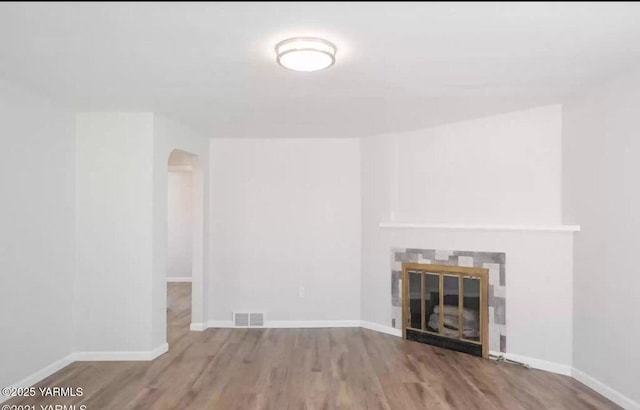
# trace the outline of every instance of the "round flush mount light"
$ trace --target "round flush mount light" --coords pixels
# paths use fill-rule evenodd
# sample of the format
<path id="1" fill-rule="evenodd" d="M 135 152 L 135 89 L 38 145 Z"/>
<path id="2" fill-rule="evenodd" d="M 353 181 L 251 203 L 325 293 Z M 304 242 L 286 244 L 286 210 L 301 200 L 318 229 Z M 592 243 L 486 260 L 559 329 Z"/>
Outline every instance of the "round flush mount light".
<path id="1" fill-rule="evenodd" d="M 277 55 L 277 62 L 284 67 L 296 71 L 310 72 L 325 69 L 331 66 L 335 63 L 336 46 L 332 43 L 324 39 L 309 37 L 298 37 L 284 40 L 278 43 L 275 48 Z"/>

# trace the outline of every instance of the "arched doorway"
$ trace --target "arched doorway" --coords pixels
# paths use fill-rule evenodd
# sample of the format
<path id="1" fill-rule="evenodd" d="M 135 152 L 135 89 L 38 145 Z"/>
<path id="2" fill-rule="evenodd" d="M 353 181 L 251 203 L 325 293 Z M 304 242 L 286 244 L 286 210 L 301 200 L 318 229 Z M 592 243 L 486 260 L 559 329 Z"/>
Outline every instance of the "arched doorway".
<path id="1" fill-rule="evenodd" d="M 167 340 L 169 346 L 192 328 L 192 323 L 202 323 L 202 308 L 204 210 L 203 171 L 197 155 L 177 148 L 171 151 L 167 163 L 167 181 L 166 186 L 167 194 L 166 237 L 167 241 L 166 254 L 167 312 Z"/>

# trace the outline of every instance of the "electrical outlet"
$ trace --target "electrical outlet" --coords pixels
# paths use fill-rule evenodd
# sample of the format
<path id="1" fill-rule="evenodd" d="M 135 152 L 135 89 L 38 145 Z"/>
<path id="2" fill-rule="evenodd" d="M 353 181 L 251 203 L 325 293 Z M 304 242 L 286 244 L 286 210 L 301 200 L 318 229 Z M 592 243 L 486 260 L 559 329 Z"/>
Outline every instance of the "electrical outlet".
<path id="1" fill-rule="evenodd" d="M 299 296 L 300 298 L 304 298 L 305 296 L 305 290 L 304 286 L 300 286 L 299 289 Z"/>

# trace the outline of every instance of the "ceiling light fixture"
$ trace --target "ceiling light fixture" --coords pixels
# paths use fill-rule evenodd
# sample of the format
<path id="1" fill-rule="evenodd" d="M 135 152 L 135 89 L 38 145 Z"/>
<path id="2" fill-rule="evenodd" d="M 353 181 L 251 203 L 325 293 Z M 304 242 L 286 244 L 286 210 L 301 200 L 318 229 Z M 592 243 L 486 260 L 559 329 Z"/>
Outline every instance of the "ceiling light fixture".
<path id="1" fill-rule="evenodd" d="M 277 55 L 277 62 L 282 66 L 291 70 L 307 72 L 322 70 L 332 66 L 335 62 L 336 46 L 332 43 L 324 39 L 308 37 L 298 37 L 284 40 L 278 43 L 275 48 Z"/>

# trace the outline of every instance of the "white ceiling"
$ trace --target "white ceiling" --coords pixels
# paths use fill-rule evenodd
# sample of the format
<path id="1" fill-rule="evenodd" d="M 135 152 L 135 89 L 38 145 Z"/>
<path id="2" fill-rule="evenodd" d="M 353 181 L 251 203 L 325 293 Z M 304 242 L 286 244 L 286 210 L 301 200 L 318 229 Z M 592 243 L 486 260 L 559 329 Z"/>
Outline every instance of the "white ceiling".
<path id="1" fill-rule="evenodd" d="M 584 87 L 640 67 L 640 3 L 195 3 L 1 3 L 0 8 L 0 76 L 35 89 L 80 110 L 154 110 L 180 118 L 215 137 L 350 137 L 414 129 L 440 123 L 559 101 Z M 324 72 L 294 73 L 276 65 L 273 47 L 278 40 L 297 35 L 322 36 L 338 45 L 337 64 Z"/>

